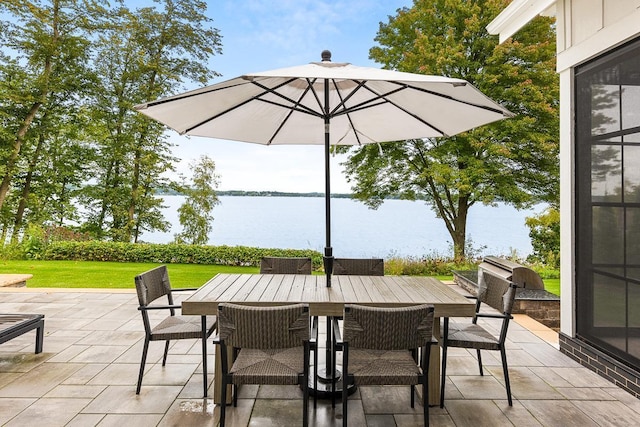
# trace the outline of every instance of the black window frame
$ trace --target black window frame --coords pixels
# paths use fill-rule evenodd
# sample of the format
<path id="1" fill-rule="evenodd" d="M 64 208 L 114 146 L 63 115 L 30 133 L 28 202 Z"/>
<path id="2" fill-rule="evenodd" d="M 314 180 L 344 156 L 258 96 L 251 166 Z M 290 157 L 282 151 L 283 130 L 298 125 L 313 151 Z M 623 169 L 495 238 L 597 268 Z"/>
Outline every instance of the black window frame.
<path id="1" fill-rule="evenodd" d="M 630 244 L 628 232 L 632 215 L 640 212 L 640 202 L 625 201 L 624 153 L 626 147 L 640 147 L 640 142 L 628 142 L 626 136 L 640 134 L 640 126 L 610 130 L 597 135 L 592 134 L 592 103 L 597 94 L 592 92 L 597 84 L 623 87 L 636 84 L 636 77 L 629 73 L 630 69 L 635 72 L 637 63 L 637 83 L 640 88 L 640 37 L 574 69 L 575 146 L 575 234 L 576 284 L 575 288 L 576 326 L 576 336 L 624 363 L 634 367 L 640 367 L 640 352 L 636 350 L 631 355 L 629 344 L 631 339 L 640 342 L 640 325 L 630 324 L 630 312 L 634 323 L 637 317 L 632 312 L 640 312 L 640 300 L 637 296 L 640 292 L 640 265 L 629 261 Z M 600 200 L 595 200 L 592 191 L 594 168 L 592 159 L 594 147 L 620 147 L 620 200 L 607 200 L 606 195 Z M 605 263 L 594 262 L 594 243 L 594 217 L 598 220 L 602 218 L 601 212 L 613 214 L 622 212 L 618 219 L 623 231 L 621 235 L 622 260 L 616 263 L 618 257 L 607 257 L 616 261 Z M 624 296 L 624 314 L 616 312 L 615 294 L 596 290 L 600 283 L 614 288 L 617 282 L 624 289 L 619 293 Z M 597 313 L 608 313 L 605 317 L 624 319 L 624 326 L 617 325 L 613 320 L 596 324 Z M 622 101 L 624 92 L 618 90 L 618 122 L 622 123 L 625 112 Z M 601 220 L 595 227 L 600 228 L 607 220 Z M 623 349 L 620 343 L 622 337 L 625 344 Z M 630 64 L 632 68 L 625 68 L 623 64 Z"/>

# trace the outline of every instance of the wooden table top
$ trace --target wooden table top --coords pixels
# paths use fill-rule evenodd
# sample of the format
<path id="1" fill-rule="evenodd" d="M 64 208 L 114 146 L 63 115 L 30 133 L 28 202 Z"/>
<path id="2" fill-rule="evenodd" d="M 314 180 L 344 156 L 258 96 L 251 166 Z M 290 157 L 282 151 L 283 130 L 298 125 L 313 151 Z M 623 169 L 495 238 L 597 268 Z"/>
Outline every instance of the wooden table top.
<path id="1" fill-rule="evenodd" d="M 182 313 L 186 315 L 217 315 L 217 303 L 228 302 L 258 305 L 275 305 L 300 302 L 309 304 L 311 316 L 342 316 L 344 305 L 350 303 L 390 307 L 406 306 L 425 303 L 434 305 L 436 317 L 473 316 L 476 304 L 433 277 L 407 276 L 332 276 L 331 288 L 326 287 L 326 276 L 322 275 L 239 274 L 218 274 L 182 303 Z"/>

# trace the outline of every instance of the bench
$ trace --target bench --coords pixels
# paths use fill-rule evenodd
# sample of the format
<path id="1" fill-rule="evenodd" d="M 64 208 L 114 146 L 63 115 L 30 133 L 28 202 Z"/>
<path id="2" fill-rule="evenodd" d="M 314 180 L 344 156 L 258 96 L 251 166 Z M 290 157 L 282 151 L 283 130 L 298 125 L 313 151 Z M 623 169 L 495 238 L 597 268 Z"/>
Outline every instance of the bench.
<path id="1" fill-rule="evenodd" d="M 0 314 L 0 344 L 8 341 L 34 329 L 36 329 L 35 353 L 38 354 L 42 352 L 44 335 L 44 315 L 40 314 Z"/>
<path id="2" fill-rule="evenodd" d="M 540 276 L 534 271 L 529 268 L 515 262 L 494 256 L 486 256 L 479 265 L 477 270 L 453 271 L 454 282 L 475 296 L 478 285 L 486 273 L 514 283 L 518 286 L 513 312 L 515 314 L 525 314 L 554 330 L 558 331 L 560 327 L 560 298 L 544 289 L 544 284 Z"/>
<path id="3" fill-rule="evenodd" d="M 30 274 L 0 274 L 0 287 L 26 287 L 26 281 L 32 278 L 34 276 Z"/>

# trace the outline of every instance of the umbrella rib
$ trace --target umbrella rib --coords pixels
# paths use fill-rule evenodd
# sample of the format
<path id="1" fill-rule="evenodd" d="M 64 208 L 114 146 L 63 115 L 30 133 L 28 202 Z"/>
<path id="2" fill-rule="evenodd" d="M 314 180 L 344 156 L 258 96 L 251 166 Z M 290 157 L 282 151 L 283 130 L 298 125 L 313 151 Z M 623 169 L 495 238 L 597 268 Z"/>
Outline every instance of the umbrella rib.
<path id="1" fill-rule="evenodd" d="M 244 101 L 229 108 L 196 124 L 184 130 L 181 134 L 185 134 L 203 125 L 220 117 L 252 101 L 254 98 L 249 98 Z"/>
<path id="2" fill-rule="evenodd" d="M 198 89 L 200 90 L 195 90 L 181 94 L 171 96 L 154 101 L 149 102 L 133 107 L 137 110 L 143 110 L 153 106 L 161 105 L 165 103 L 177 101 L 186 99 L 197 96 L 200 96 L 204 94 L 209 93 L 230 89 L 246 84 L 246 82 L 240 82 L 233 85 L 217 88 L 217 87 Z"/>
<path id="3" fill-rule="evenodd" d="M 303 92 L 298 99 L 290 109 L 285 118 L 279 125 L 278 127 L 269 139 L 268 145 L 270 145 L 292 115 L 294 111 L 300 111 L 297 107 L 301 101 L 312 88 L 312 84 L 308 84 L 308 86 Z M 309 113 L 306 111 L 302 111 L 302 112 Z M 311 91 L 314 93 L 315 95 L 315 91 Z M 308 78 L 307 81 L 309 83 Z M 315 112 L 314 113 L 315 116 Z"/>
<path id="4" fill-rule="evenodd" d="M 331 79 L 337 92 L 341 102 L 331 111 L 330 116 L 339 115 L 341 114 L 336 114 L 341 107 L 347 114 L 351 108 L 346 107 L 345 104 L 350 98 L 366 84 L 366 80 L 361 81 L 351 80 L 358 85 L 343 99 L 335 79 Z M 371 101 L 366 101 L 361 104 L 365 104 Z"/>
<path id="5" fill-rule="evenodd" d="M 310 108 L 300 104 L 299 101 L 296 101 L 276 91 L 277 89 L 290 83 L 296 80 L 294 77 L 273 88 L 267 87 L 255 81 L 251 83 L 266 91 L 265 92 L 255 96 L 254 99 L 272 104 L 278 106 L 289 109 L 294 109 L 297 111 L 307 113 L 316 116 L 322 116 L 322 115 Z M 293 104 L 293 107 L 289 105 L 279 103 L 274 101 L 267 100 L 260 98 L 266 93 L 270 93 L 278 97 L 283 99 L 289 103 Z M 308 84 L 306 91 L 310 90 Z"/>
<path id="6" fill-rule="evenodd" d="M 343 99 L 342 95 L 334 78 L 332 82 L 335 88 L 337 94 L 340 99 L 340 103 L 333 111 L 330 115 L 331 115 L 341 106 L 345 107 L 345 102 L 352 96 L 364 85 L 364 81 L 362 82 Z M 352 118 L 347 111 L 346 115 L 354 135 L 359 145 L 363 145 L 353 123 Z"/>
<path id="7" fill-rule="evenodd" d="M 269 88 L 255 81 L 250 82 L 266 92 L 261 93 L 231 107 L 192 126 L 181 132 L 183 134 L 187 133 L 238 108 L 252 101 L 256 100 L 272 104 L 286 109 L 290 109 L 290 106 L 272 101 L 259 98 L 266 93 L 271 93 L 284 99 L 292 103 L 297 104 L 295 101 L 274 91 L 296 79 L 290 79 L 272 88 Z M 309 108 L 302 106 L 302 109 L 298 108 L 294 109 L 297 111 L 317 116 L 321 116 L 318 113 Z M 227 88 L 219 88 L 221 89 L 212 90 L 212 92 Z M 160 100 L 155 103 L 160 103 L 164 100 Z"/>
<path id="8" fill-rule="evenodd" d="M 406 114 L 410 116 L 444 136 L 448 136 L 445 132 L 411 112 L 397 104 L 387 98 L 388 96 L 406 89 L 404 86 L 382 94 L 377 94 L 374 90 L 364 84 L 363 87 L 375 95 L 377 97 L 345 109 L 334 115 L 336 116 L 346 114 L 348 114 L 370 108 L 387 103 L 392 105 Z"/>
<path id="9" fill-rule="evenodd" d="M 471 106 L 489 111 L 500 114 L 504 116 L 508 116 L 504 110 L 484 105 L 474 103 L 456 98 L 450 95 L 447 95 L 423 88 L 404 83 L 394 81 L 390 81 L 390 83 L 402 86 L 403 89 L 411 89 L 426 93 L 442 98 L 448 99 L 455 102 Z M 466 83 L 461 83 L 461 85 L 466 85 Z M 371 89 L 366 87 L 374 93 Z"/>

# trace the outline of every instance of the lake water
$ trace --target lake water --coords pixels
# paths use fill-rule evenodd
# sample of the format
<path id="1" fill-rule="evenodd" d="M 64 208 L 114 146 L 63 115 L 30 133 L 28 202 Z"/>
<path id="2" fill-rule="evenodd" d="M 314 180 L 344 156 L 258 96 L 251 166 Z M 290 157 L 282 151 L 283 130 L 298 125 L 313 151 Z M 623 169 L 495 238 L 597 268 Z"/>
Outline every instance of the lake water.
<path id="1" fill-rule="evenodd" d="M 332 245 L 335 257 L 374 257 L 438 255 L 452 255 L 452 243 L 444 224 L 425 203 L 400 200 L 387 200 L 376 210 L 371 210 L 361 203 L 350 199 L 332 199 Z M 256 197 L 220 196 L 221 203 L 214 210 L 214 222 L 209 245 L 238 245 L 269 248 L 313 249 L 322 252 L 325 244 L 324 197 Z M 487 255 L 507 255 L 515 251 L 521 258 L 531 253 L 532 249 L 525 218 L 541 211 L 542 207 L 520 211 L 508 206 L 488 207 L 479 205 L 471 207 L 467 227 L 467 239 L 471 239 L 473 248 L 487 247 L 480 254 Z M 140 237 L 142 241 L 154 243 L 169 243 L 180 230 L 177 210 L 183 202 L 183 196 L 163 196 L 166 207 L 162 212 L 172 225 L 172 230 L 167 233 L 147 233 Z"/>

